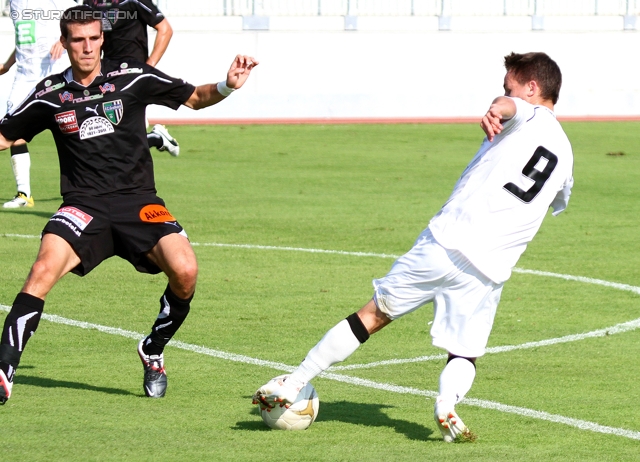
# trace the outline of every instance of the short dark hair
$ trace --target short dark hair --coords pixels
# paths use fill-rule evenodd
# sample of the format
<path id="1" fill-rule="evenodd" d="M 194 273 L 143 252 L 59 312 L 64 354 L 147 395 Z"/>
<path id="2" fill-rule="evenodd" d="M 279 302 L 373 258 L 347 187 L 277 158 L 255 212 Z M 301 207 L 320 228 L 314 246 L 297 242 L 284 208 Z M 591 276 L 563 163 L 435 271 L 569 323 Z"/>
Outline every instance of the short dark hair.
<path id="1" fill-rule="evenodd" d="M 540 52 L 533 52 L 522 54 L 518 54 L 513 52 L 504 57 L 504 64 L 507 72 L 512 72 L 516 81 L 521 84 L 525 84 L 531 80 L 536 81 L 541 90 L 541 97 L 546 100 L 550 100 L 555 105 L 559 98 L 559 94 L 562 83 L 562 75 L 559 66 L 547 54 Z"/>
<path id="2" fill-rule="evenodd" d="M 60 25 L 61 35 L 66 39 L 68 36 L 68 26 L 71 24 L 88 24 L 96 21 L 100 22 L 101 32 L 102 30 L 102 12 L 85 5 L 80 5 L 69 8 L 64 11 L 60 20 Z"/>

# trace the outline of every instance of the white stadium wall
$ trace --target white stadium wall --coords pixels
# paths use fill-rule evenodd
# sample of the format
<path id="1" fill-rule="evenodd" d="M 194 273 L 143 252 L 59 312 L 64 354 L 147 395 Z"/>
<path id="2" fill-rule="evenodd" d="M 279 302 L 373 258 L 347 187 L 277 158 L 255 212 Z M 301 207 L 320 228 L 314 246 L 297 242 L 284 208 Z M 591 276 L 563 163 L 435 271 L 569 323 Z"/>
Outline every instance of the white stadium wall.
<path id="1" fill-rule="evenodd" d="M 636 56 L 640 45 L 640 32 L 635 30 L 635 15 L 630 30 L 625 30 L 627 18 L 619 16 L 558 17 L 544 18 L 543 30 L 532 31 L 532 16 L 494 17 L 453 17 L 445 26 L 451 30 L 437 30 L 443 26 L 435 16 L 411 17 L 268 17 L 268 30 L 246 30 L 248 17 L 168 17 L 174 28 L 174 36 L 167 52 L 158 67 L 168 74 L 181 77 L 195 85 L 223 80 L 231 60 L 238 53 L 255 56 L 261 63 L 244 89 L 232 95 L 227 102 L 199 111 L 182 108 L 178 112 L 155 106 L 150 108 L 148 114 L 151 120 L 186 121 L 362 119 L 408 119 L 477 118 L 482 115 L 493 98 L 502 93 L 503 56 L 511 52 L 544 51 L 557 61 L 563 72 L 564 81 L 557 112 L 560 117 L 617 117 L 640 118 L 640 62 Z M 0 61 L 9 56 L 13 43 L 12 23 L 3 16 L 0 20 Z M 2 111 L 13 80 L 13 71 L 0 77 L 0 107 Z M 344 30 L 349 18 L 357 30 Z"/>

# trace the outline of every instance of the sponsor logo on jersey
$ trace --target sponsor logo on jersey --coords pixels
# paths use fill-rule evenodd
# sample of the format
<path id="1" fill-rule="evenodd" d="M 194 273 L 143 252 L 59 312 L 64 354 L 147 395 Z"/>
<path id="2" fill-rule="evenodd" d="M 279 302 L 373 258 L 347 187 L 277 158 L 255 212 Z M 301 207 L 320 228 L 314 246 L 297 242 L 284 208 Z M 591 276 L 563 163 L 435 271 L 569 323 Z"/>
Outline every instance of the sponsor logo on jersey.
<path id="1" fill-rule="evenodd" d="M 105 85 L 99 85 L 99 87 L 102 93 L 113 92 L 116 90 L 115 85 L 108 83 L 103 84 Z"/>
<path id="2" fill-rule="evenodd" d="M 44 83 L 45 87 L 47 87 L 51 86 L 52 82 L 51 80 L 46 80 Z"/>
<path id="3" fill-rule="evenodd" d="M 81 236 L 84 230 L 93 219 L 93 217 L 74 207 L 63 207 L 54 214 L 49 221 L 52 222 L 58 222 L 70 228 L 73 233 L 79 237 Z"/>
<path id="4" fill-rule="evenodd" d="M 112 6 L 113 3 L 118 4 L 120 0 L 92 0 L 93 6 L 96 7 L 108 7 Z"/>
<path id="5" fill-rule="evenodd" d="M 74 207 L 67 206 L 59 209 L 54 216 L 54 217 L 58 216 L 63 217 L 69 220 L 75 224 L 80 230 L 84 230 L 89 224 L 93 220 L 92 216 Z"/>
<path id="6" fill-rule="evenodd" d="M 122 101 L 119 99 L 117 100 L 103 103 L 102 105 L 105 115 L 112 124 L 117 125 L 122 120 L 123 114 L 123 106 Z"/>
<path id="7" fill-rule="evenodd" d="M 66 101 L 73 101 L 74 98 L 72 93 L 65 91 L 64 93 L 60 94 L 59 93 L 59 97 L 62 103 L 63 103 Z"/>
<path id="8" fill-rule="evenodd" d="M 60 129 L 63 134 L 71 134 L 79 131 L 79 127 L 77 121 L 75 109 L 70 111 L 63 112 L 55 115 L 55 119 L 58 124 Z"/>
<path id="9" fill-rule="evenodd" d="M 152 204 L 146 206 L 142 208 L 139 214 L 140 218 L 143 222 L 156 223 L 172 222 L 177 221 L 171 214 L 164 206 L 157 204 Z"/>
<path id="10" fill-rule="evenodd" d="M 16 21 L 15 24 L 16 42 L 16 46 L 34 44 L 36 40 L 35 28 L 36 24 L 34 20 L 28 20 L 24 21 Z"/>
<path id="11" fill-rule="evenodd" d="M 84 121 L 80 127 L 80 139 L 87 139 L 96 137 L 115 132 L 111 123 L 103 117 L 95 116 Z"/>
<path id="12" fill-rule="evenodd" d="M 36 93 L 34 97 L 39 98 L 42 96 L 51 92 L 59 89 L 65 86 L 64 82 L 51 86 L 52 81 L 48 80 L 45 83 L 46 88 Z M 60 94 L 61 98 L 62 100 L 62 94 L 61 96 Z"/>
<path id="13" fill-rule="evenodd" d="M 98 104 L 96 104 L 94 108 L 89 107 L 85 107 L 85 111 L 88 112 L 92 112 L 96 114 L 96 116 L 100 116 L 99 115 L 97 108 L 98 108 Z"/>
<path id="14" fill-rule="evenodd" d="M 86 96 L 82 98 L 73 99 L 72 103 L 80 103 L 84 102 L 99 99 L 101 99 L 105 96 L 102 94 L 98 94 L 94 95 Z"/>
<path id="15" fill-rule="evenodd" d="M 125 68 L 107 73 L 107 77 L 111 77 L 129 74 L 140 74 L 143 72 L 142 68 L 126 68 L 126 63 L 122 63 L 121 67 L 122 66 L 125 66 Z"/>

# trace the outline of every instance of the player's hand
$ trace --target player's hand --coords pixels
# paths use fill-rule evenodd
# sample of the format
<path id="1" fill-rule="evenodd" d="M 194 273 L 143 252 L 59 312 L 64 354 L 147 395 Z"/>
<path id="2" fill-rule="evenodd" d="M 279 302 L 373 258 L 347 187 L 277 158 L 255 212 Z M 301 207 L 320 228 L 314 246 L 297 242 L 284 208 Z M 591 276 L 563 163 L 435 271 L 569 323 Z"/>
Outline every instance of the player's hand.
<path id="1" fill-rule="evenodd" d="M 62 55 L 64 51 L 64 48 L 61 42 L 58 40 L 57 42 L 53 44 L 50 50 L 50 53 L 52 60 L 58 60 Z"/>
<path id="2" fill-rule="evenodd" d="M 241 88 L 248 78 L 253 68 L 260 63 L 255 58 L 244 55 L 237 55 L 232 63 L 227 75 L 226 86 L 235 90 Z"/>
<path id="3" fill-rule="evenodd" d="M 502 121 L 502 114 L 497 104 L 492 104 L 489 109 L 485 115 L 482 119 L 480 125 L 483 130 L 487 136 L 488 141 L 492 142 L 495 136 L 501 132 L 503 128 Z"/>

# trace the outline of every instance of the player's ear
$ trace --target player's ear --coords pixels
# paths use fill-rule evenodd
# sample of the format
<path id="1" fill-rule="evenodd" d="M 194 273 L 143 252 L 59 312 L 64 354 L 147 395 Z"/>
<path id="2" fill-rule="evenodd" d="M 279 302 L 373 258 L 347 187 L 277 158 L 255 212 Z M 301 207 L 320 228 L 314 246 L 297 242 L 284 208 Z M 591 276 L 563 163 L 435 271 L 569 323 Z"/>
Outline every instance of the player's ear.
<path id="1" fill-rule="evenodd" d="M 540 88 L 536 81 L 532 80 L 527 84 L 528 96 L 532 97 L 539 93 L 540 92 Z"/>
<path id="2" fill-rule="evenodd" d="M 66 36 L 65 38 L 62 34 L 60 37 L 60 42 L 61 42 L 64 49 L 67 50 L 67 43 Z"/>

